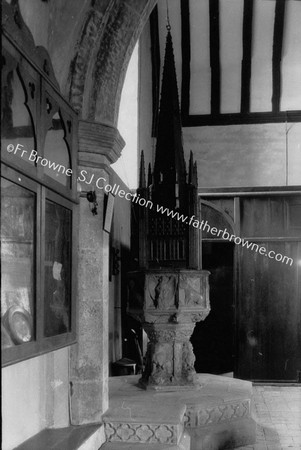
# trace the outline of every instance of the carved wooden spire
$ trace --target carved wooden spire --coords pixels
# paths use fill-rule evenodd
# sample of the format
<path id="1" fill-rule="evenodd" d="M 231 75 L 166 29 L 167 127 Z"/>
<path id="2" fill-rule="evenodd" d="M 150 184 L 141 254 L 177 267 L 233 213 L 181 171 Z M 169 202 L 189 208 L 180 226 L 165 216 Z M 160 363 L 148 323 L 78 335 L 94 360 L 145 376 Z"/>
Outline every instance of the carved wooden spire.
<path id="1" fill-rule="evenodd" d="M 197 268 L 199 263 L 198 252 L 198 230 L 188 225 L 189 217 L 197 217 L 197 174 L 192 152 L 190 156 L 188 180 L 186 178 L 186 169 L 182 139 L 182 131 L 175 65 L 170 27 L 168 24 L 167 31 L 166 46 L 162 82 L 156 151 L 153 173 L 149 164 L 147 182 L 145 176 L 145 165 L 143 152 L 141 153 L 140 176 L 138 194 L 146 200 L 150 199 L 153 206 L 149 208 L 138 207 L 137 212 L 139 223 L 139 261 L 140 267 L 148 268 L 153 267 Z M 178 216 L 168 215 L 156 206 L 167 208 L 172 212 L 179 213 L 184 220 Z"/>
<path id="2" fill-rule="evenodd" d="M 194 152 L 190 151 L 189 168 L 188 179 L 188 183 L 191 184 L 192 184 L 193 174 L 193 153 Z"/>
<path id="3" fill-rule="evenodd" d="M 149 162 L 148 169 L 147 185 L 147 187 L 148 187 L 152 185 L 152 174 L 151 165 Z"/>
<path id="4" fill-rule="evenodd" d="M 196 189 L 198 185 L 197 172 L 197 165 L 196 161 L 193 160 L 193 153 L 191 150 L 190 152 L 189 166 L 188 179 L 188 184 L 194 186 Z"/>
<path id="5" fill-rule="evenodd" d="M 139 182 L 139 188 L 145 188 L 146 186 L 145 169 L 144 153 L 142 149 L 141 154 L 140 165 Z"/>
<path id="6" fill-rule="evenodd" d="M 182 139 L 182 131 L 175 64 L 174 55 L 170 27 L 168 27 L 163 72 L 159 115 L 158 122 L 158 129 L 155 160 L 153 177 L 154 185 L 154 200 L 163 205 L 172 208 L 180 207 L 184 206 L 185 200 L 185 194 L 186 172 Z"/>
<path id="7" fill-rule="evenodd" d="M 193 181 L 192 183 L 195 187 L 196 189 L 198 186 L 198 178 L 197 167 L 197 163 L 195 160 L 193 168 Z"/>

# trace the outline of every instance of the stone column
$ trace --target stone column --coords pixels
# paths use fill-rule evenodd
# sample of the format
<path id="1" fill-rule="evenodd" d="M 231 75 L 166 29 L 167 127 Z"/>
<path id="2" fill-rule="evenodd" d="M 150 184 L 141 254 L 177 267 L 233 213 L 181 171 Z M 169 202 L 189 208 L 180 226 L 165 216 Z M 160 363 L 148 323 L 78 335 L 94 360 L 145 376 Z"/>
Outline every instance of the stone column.
<path id="1" fill-rule="evenodd" d="M 195 358 L 192 345 L 189 341 L 195 326 L 194 322 L 189 323 L 173 323 L 167 324 L 161 323 L 144 323 L 143 327 L 147 334 L 149 341 L 146 359 L 147 361 L 146 368 L 140 381 L 145 387 L 158 389 L 161 387 L 166 389 L 177 385 L 177 389 L 184 386 L 190 386 L 194 384 L 194 376 L 196 373 L 194 367 Z"/>
<path id="2" fill-rule="evenodd" d="M 77 321 L 77 344 L 71 348 L 70 376 L 71 392 L 71 421 L 73 425 L 77 425 L 100 422 L 102 415 L 108 408 L 108 319 L 109 265 L 109 234 L 103 231 L 104 198 L 105 190 L 98 188 L 110 183 L 109 170 L 110 164 L 116 161 L 120 155 L 124 142 L 116 128 L 104 124 L 86 121 L 79 121 L 79 161 L 78 171 L 82 192 L 95 191 L 97 196 L 98 210 L 97 216 L 92 214 L 89 203 L 83 195 L 80 199 L 78 233 L 77 306 L 78 310 Z M 95 184 L 99 178 L 98 186 Z M 93 177 L 92 182 L 88 184 Z"/>

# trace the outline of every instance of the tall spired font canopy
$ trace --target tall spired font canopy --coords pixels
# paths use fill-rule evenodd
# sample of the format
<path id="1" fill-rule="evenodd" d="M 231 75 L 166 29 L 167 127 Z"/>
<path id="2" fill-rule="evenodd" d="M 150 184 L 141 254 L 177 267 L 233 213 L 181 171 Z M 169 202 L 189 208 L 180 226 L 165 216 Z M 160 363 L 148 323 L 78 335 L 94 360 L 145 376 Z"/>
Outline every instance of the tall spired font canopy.
<path id="1" fill-rule="evenodd" d="M 152 202 L 152 208 L 145 208 L 137 207 L 136 215 L 139 223 L 139 267 L 167 267 L 198 268 L 198 260 L 197 231 L 188 225 L 190 216 L 197 214 L 197 168 L 191 152 L 187 175 L 184 156 L 181 119 L 175 64 L 171 32 L 168 25 L 167 32 L 158 124 L 155 160 L 153 170 L 149 164 L 147 179 L 145 173 L 145 166 L 143 150 L 141 154 L 139 185 L 137 194 Z"/>

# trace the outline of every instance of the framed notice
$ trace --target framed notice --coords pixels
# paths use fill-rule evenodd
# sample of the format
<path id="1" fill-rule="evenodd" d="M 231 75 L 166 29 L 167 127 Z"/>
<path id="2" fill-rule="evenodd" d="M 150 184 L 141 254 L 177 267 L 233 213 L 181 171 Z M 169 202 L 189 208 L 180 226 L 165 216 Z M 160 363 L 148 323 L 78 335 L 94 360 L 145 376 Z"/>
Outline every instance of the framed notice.
<path id="1" fill-rule="evenodd" d="M 115 197 L 113 194 L 109 193 L 107 196 L 107 199 L 105 209 L 104 222 L 103 229 L 108 233 L 110 233 L 112 221 L 114 205 L 114 201 Z"/>

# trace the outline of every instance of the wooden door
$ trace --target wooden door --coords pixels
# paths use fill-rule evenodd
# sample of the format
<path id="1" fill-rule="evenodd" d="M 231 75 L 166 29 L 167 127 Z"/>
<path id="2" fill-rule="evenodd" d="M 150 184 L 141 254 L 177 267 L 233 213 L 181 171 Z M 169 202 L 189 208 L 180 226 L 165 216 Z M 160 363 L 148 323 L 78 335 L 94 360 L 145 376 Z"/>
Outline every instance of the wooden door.
<path id="1" fill-rule="evenodd" d="M 236 245 L 238 268 L 237 286 L 238 290 L 236 317 L 237 330 L 236 337 L 236 366 L 235 375 L 244 379 L 266 381 L 297 381 L 301 368 L 301 195 L 292 197 L 270 197 L 241 199 L 241 235 L 247 240 L 256 244 L 260 248 L 264 247 L 267 251 L 252 249 Z"/>

